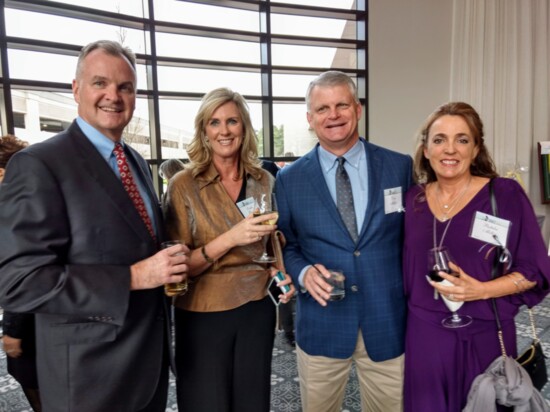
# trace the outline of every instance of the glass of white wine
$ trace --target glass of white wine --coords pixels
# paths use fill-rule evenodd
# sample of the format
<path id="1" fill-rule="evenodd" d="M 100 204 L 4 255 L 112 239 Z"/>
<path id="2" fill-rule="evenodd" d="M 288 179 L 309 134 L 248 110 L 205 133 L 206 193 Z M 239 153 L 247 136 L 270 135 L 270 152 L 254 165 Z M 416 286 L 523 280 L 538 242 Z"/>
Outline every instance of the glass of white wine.
<path id="1" fill-rule="evenodd" d="M 273 193 L 270 195 L 266 194 L 262 194 L 260 199 L 255 199 L 254 212 L 253 211 L 254 217 L 260 216 L 266 214 L 271 214 L 275 213 L 277 216 L 271 219 L 263 221 L 262 224 L 267 225 L 275 225 L 278 219 L 278 214 L 275 194 Z M 254 262 L 259 263 L 272 263 L 278 261 L 274 256 L 270 256 L 267 252 L 267 242 L 270 236 L 269 234 L 262 239 L 263 245 L 263 251 L 262 255 L 253 259 Z M 267 201 L 268 196 L 270 197 L 270 201 Z"/>

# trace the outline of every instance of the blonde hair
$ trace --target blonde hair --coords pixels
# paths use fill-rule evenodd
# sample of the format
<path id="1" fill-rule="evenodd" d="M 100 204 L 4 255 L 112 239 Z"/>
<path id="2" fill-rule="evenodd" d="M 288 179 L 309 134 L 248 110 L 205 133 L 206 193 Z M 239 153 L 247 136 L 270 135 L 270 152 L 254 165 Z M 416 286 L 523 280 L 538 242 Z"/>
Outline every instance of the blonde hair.
<path id="1" fill-rule="evenodd" d="M 239 93 L 235 92 L 228 88 L 218 88 L 211 91 L 204 96 L 195 118 L 195 131 L 194 136 L 187 148 L 187 152 L 191 163 L 185 167 L 191 169 L 194 177 L 206 170 L 210 165 L 212 161 L 212 149 L 205 136 L 205 128 L 207 123 L 211 118 L 214 112 L 221 106 L 229 102 L 235 102 L 243 124 L 243 134 L 240 155 L 238 178 L 242 178 L 246 173 L 250 174 L 257 179 L 260 178 L 262 172 L 260 160 L 258 158 L 257 138 L 251 122 L 248 106 L 245 100 Z"/>

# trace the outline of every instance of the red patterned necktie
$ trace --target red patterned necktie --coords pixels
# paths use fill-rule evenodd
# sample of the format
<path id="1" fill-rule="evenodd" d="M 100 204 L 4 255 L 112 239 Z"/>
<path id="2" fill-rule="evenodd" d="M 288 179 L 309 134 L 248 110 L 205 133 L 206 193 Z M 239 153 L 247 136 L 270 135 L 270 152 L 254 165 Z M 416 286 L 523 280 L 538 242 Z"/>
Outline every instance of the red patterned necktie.
<path id="1" fill-rule="evenodd" d="M 147 212 L 144 201 L 138 189 L 131 172 L 121 143 L 115 143 L 115 147 L 113 151 L 115 155 L 118 168 L 124 188 L 130 197 L 153 239 L 156 239 L 155 234 L 151 220 Z"/>

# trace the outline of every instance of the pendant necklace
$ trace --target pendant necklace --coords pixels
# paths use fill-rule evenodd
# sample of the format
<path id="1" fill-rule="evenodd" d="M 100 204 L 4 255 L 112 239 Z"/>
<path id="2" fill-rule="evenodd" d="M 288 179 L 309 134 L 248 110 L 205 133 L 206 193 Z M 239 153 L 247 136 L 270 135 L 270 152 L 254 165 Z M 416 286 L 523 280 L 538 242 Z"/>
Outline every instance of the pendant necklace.
<path id="1" fill-rule="evenodd" d="M 439 209 L 442 214 L 441 221 L 444 222 L 449 220 L 449 215 L 457 204 L 467 191 L 469 187 L 472 180 L 471 175 L 468 182 L 464 187 L 457 197 L 449 204 L 441 204 L 439 199 L 440 191 L 440 187 L 438 182 L 437 184 L 435 196 Z"/>

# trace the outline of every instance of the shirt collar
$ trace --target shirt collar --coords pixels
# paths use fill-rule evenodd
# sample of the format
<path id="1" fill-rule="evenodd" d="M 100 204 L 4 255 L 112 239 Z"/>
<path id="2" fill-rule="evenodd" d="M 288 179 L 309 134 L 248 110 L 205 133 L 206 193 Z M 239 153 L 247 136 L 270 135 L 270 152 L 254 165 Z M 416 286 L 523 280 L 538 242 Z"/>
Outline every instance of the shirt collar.
<path id="1" fill-rule="evenodd" d="M 77 116 L 76 121 L 79 127 L 80 127 L 84 134 L 105 160 L 108 161 L 112 154 L 115 144 L 113 141 L 105 136 L 92 126 L 83 119 Z M 124 142 L 120 142 L 124 147 Z"/>
<path id="2" fill-rule="evenodd" d="M 364 150 L 363 145 L 360 138 L 343 156 L 348 164 L 354 168 L 358 169 L 360 161 L 364 155 Z M 325 149 L 319 144 L 318 151 L 319 159 L 322 167 L 326 172 L 330 171 L 332 168 L 336 166 L 336 160 L 338 157 Z"/>

